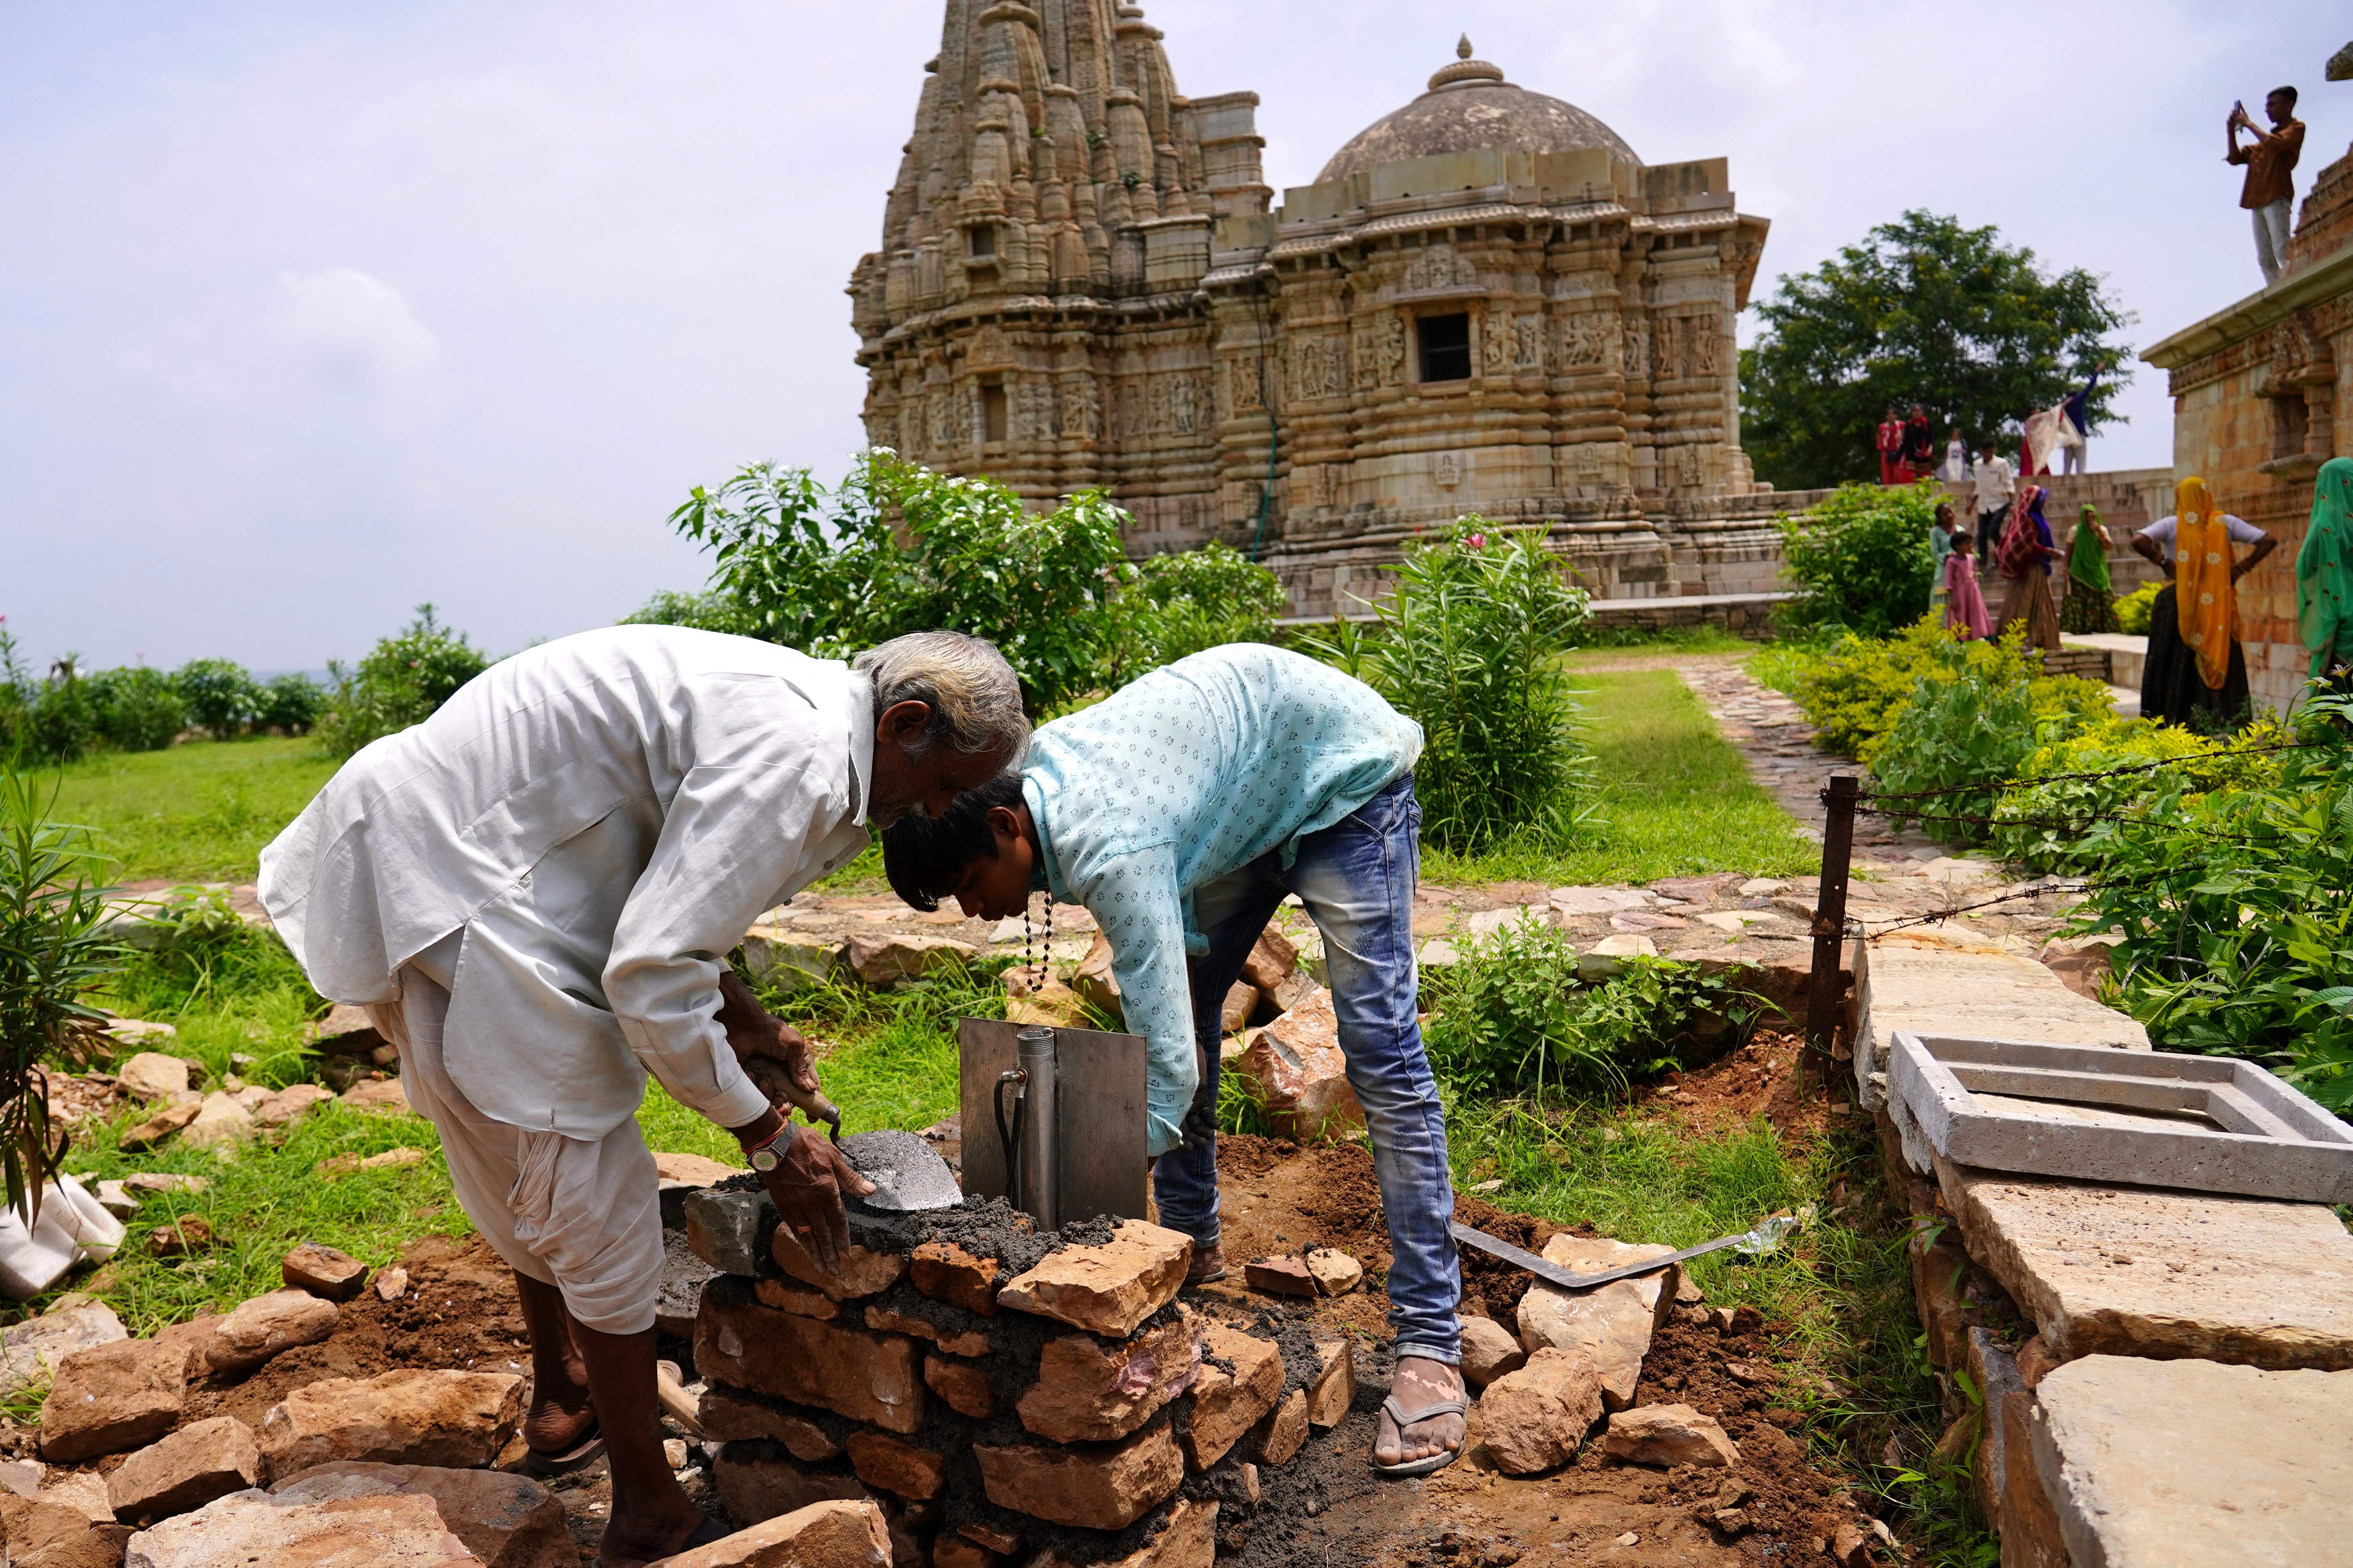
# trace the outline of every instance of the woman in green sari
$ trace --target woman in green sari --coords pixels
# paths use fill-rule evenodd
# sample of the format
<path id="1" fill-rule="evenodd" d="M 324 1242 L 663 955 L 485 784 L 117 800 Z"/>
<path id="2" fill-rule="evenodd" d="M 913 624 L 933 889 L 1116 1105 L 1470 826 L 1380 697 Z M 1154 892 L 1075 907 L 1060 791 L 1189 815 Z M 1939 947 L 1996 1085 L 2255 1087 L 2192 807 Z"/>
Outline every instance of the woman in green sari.
<path id="1" fill-rule="evenodd" d="M 2310 676 L 2316 679 L 2329 679 L 2353 660 L 2353 459 L 2335 458 L 2323 464 L 2316 476 L 2308 532 L 2296 558 L 2297 595 L 2301 640 L 2311 654 Z"/>
<path id="2" fill-rule="evenodd" d="M 2063 632 L 2080 634 L 2113 632 L 2118 630 L 2107 555 L 2108 539 L 2096 507 L 2085 502 L 2074 530 L 2068 556 L 2069 584 L 2058 616 Z"/>

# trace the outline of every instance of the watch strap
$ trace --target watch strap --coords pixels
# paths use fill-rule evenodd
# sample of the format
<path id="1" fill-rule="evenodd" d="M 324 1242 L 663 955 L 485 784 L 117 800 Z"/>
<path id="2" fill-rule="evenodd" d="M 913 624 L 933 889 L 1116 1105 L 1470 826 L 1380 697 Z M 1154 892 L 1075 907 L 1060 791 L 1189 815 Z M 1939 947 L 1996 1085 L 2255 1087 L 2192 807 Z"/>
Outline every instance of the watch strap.
<path id="1" fill-rule="evenodd" d="M 799 1130 L 787 1119 L 783 1123 L 778 1131 L 767 1140 L 746 1150 L 747 1161 L 756 1172 L 773 1169 L 786 1150 L 789 1148 L 798 1136 Z M 762 1164 L 760 1159 L 762 1155 L 769 1156 L 767 1164 Z"/>

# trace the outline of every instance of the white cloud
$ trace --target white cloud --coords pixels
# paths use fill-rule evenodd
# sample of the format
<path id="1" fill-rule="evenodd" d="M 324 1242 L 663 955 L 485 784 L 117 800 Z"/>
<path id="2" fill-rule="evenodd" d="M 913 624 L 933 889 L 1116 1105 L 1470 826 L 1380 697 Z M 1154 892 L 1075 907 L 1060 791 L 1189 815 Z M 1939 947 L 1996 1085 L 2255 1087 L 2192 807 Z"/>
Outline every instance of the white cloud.
<path id="1" fill-rule="evenodd" d="M 281 271 L 277 278 L 277 300 L 268 327 L 276 340 L 299 359 L 318 388 L 343 396 L 364 396 L 405 384 L 431 370 L 439 359 L 440 346 L 433 331 L 418 320 L 399 290 L 353 268 L 334 268 L 306 273 Z"/>

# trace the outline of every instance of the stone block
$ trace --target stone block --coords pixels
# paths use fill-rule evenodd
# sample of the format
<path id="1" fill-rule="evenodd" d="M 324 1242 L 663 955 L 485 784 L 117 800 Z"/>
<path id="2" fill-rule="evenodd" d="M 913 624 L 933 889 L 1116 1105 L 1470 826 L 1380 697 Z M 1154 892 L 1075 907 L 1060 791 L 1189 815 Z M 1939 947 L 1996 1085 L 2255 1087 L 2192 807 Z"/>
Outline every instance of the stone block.
<path id="1" fill-rule="evenodd" d="M 434 1500 L 424 1495 L 395 1494 L 314 1502 L 248 1490 L 229 1494 L 194 1512 L 171 1519 L 130 1537 L 127 1562 L 138 1568 L 250 1568 L 256 1564 L 301 1564 L 311 1568 L 449 1568 L 480 1563 L 445 1525 Z"/>
<path id="2" fill-rule="evenodd" d="M 79 1509 L 42 1498 L 0 1495 L 0 1559 L 17 1568 L 121 1568 L 126 1543 L 132 1531 L 111 1520 L 94 1521 Z"/>
<path id="3" fill-rule="evenodd" d="M 980 948 L 955 939 L 885 932 L 860 932 L 850 935 L 845 945 L 841 962 L 864 984 L 873 988 L 885 988 L 940 968 L 965 965 L 980 956 Z"/>
<path id="4" fill-rule="evenodd" d="M 0 1337 L 0 1393 L 12 1394 L 50 1376 L 55 1368 L 68 1354 L 127 1339 L 128 1333 L 112 1310 L 101 1302 L 83 1296 L 69 1305 L 55 1306 L 39 1316 L 8 1327 Z"/>
<path id="5" fill-rule="evenodd" d="M 1219 1504 L 1213 1500 L 1187 1499 L 1176 1501 L 1161 1531 L 1142 1547 L 1120 1558 L 1098 1560 L 1092 1568 L 1211 1568 L 1217 1554 L 1216 1523 Z M 1059 1552 L 1041 1552 L 1023 1568 L 1086 1568 Z"/>
<path id="6" fill-rule="evenodd" d="M 252 1430 L 241 1420 L 226 1415 L 193 1423 L 130 1456 L 108 1479 L 109 1501 L 119 1520 L 134 1522 L 185 1512 L 229 1493 L 259 1484 L 263 1460 Z"/>
<path id="7" fill-rule="evenodd" d="M 995 1414 L 997 1401 L 984 1367 L 949 1355 L 925 1354 L 923 1376 L 927 1386 L 955 1412 L 973 1419 L 985 1419 Z"/>
<path id="8" fill-rule="evenodd" d="M 1021 1537 L 1005 1532 L 978 1522 L 967 1522 L 956 1527 L 958 1534 L 998 1556 L 1008 1556 L 1018 1551 L 1022 1543 Z"/>
<path id="9" fill-rule="evenodd" d="M 2246 1564 L 2306 1564 L 2343 1560 L 2346 1534 L 2340 1502 L 2353 1485 L 2353 1371 L 2273 1371 L 2207 1362 L 2094 1355 L 2060 1366 L 2040 1381 L 2030 1437 L 2035 1465 L 2073 1563 L 2123 1568 L 2241 1568 Z"/>
<path id="10" fill-rule="evenodd" d="M 1479 1402 L 1479 1434 L 1498 1468 L 1512 1475 L 1529 1475 L 1554 1468 L 1573 1459 L 1588 1431 L 1603 1414 L 1599 1376 L 1590 1357 L 1545 1346 L 1532 1352 L 1524 1366 L 1492 1381 Z"/>
<path id="11" fill-rule="evenodd" d="M 1249 1289 L 1288 1297 L 1313 1299 L 1319 1294 L 1316 1281 L 1303 1258 L 1293 1256 L 1249 1260 L 1244 1266 L 1244 1280 Z"/>
<path id="12" fill-rule="evenodd" d="M 1685 1404 L 1671 1404 L 1622 1410 L 1610 1415 L 1602 1447 L 1609 1455 L 1636 1463 L 1668 1468 L 1688 1465 L 1703 1468 L 1725 1468 L 1739 1463 L 1739 1449 L 1716 1421 Z"/>
<path id="13" fill-rule="evenodd" d="M 1002 1560 L 997 1554 L 954 1531 L 944 1531 L 934 1542 L 933 1549 L 933 1568 L 997 1568 Z"/>
<path id="14" fill-rule="evenodd" d="M 353 1110 L 409 1112 L 412 1109 L 400 1080 L 396 1076 L 381 1079 L 364 1080 L 353 1085 L 342 1095 L 341 1103 Z"/>
<path id="15" fill-rule="evenodd" d="M 355 1298 L 364 1287 L 369 1270 L 364 1263 L 335 1248 L 307 1241 L 290 1251 L 281 1263 L 281 1274 L 287 1286 L 336 1303 Z"/>
<path id="16" fill-rule="evenodd" d="M 1184 1479 L 1184 1461 L 1167 1424 L 1160 1422 L 1112 1447 L 1080 1451 L 1029 1446 L 975 1446 L 988 1500 L 1000 1507 L 1060 1524 L 1096 1530 L 1122 1530 L 1175 1492 Z"/>
<path id="17" fill-rule="evenodd" d="M 854 1309 L 847 1309 L 820 1291 L 787 1284 L 771 1278 L 762 1278 L 754 1282 L 755 1298 L 762 1303 L 780 1310 L 827 1321 L 841 1319 L 847 1310 L 854 1314 Z"/>
<path id="18" fill-rule="evenodd" d="M 1072 973 L 1070 984 L 1088 1005 L 1115 1021 L 1124 1019 L 1119 987 L 1113 973 L 1113 952 L 1107 938 L 1098 931 L 1088 950 Z"/>
<path id="19" fill-rule="evenodd" d="M 683 1205 L 684 1224 L 690 1247 L 700 1258 L 722 1272 L 750 1278 L 759 1275 L 763 1231 L 776 1223 L 774 1206 L 763 1192 L 704 1191 L 689 1194 Z"/>
<path id="20" fill-rule="evenodd" d="M 720 1272 L 693 1254 L 682 1231 L 665 1232 L 663 1268 L 656 1301 L 656 1323 L 661 1333 L 675 1338 L 691 1340 L 704 1287 Z"/>
<path id="21" fill-rule="evenodd" d="M 1004 972 L 1003 982 L 1007 995 L 1006 1019 L 1018 1025 L 1042 1024 L 1050 1026 L 1084 1028 L 1092 1026 L 1082 995 L 1049 971 L 1041 980 L 1035 971 L 1018 965 Z"/>
<path id="22" fill-rule="evenodd" d="M 996 1281 L 1001 1268 L 996 1258 L 976 1257 L 953 1243 L 934 1241 L 919 1246 L 910 1257 L 911 1275 L 915 1288 L 924 1294 L 985 1317 L 997 1312 Z"/>
<path id="23" fill-rule="evenodd" d="M 1271 994 L 1275 992 L 1299 970 L 1298 949 L 1282 931 L 1271 924 L 1261 931 L 1243 963 L 1240 975 L 1243 981 L 1258 990 Z"/>
<path id="24" fill-rule="evenodd" d="M 987 1336 L 976 1331 L 946 1329 L 930 1319 L 877 1305 L 868 1305 L 862 1313 L 866 1326 L 878 1331 L 902 1333 L 928 1342 L 952 1356 L 978 1357 L 990 1354 L 994 1347 Z"/>
<path id="25" fill-rule="evenodd" d="M 1111 1343 L 1089 1334 L 1062 1334 L 1043 1345 L 1037 1382 L 1022 1394 L 1016 1407 L 1026 1430 L 1055 1442 L 1108 1441 L 1126 1437 L 1193 1382 L 1200 1363 L 1197 1325 L 1188 1310 L 1122 1342 Z"/>
<path id="26" fill-rule="evenodd" d="M 181 1142 L 185 1147 L 212 1149 L 226 1155 L 255 1135 L 256 1126 L 251 1110 L 225 1091 L 216 1091 L 204 1097 L 197 1114 L 181 1132 Z"/>
<path id="27" fill-rule="evenodd" d="M 2353 1368 L 2353 1237 L 2325 1205 L 2099 1185 L 1973 1171 L 1939 1162 L 1938 1184 L 1972 1257 L 1998 1279 L 2061 1362 L 2096 1353 L 2196 1358 L 2267 1367 Z"/>
<path id="28" fill-rule="evenodd" d="M 285 1502 L 330 1503 L 343 1500 L 398 1495 L 428 1497 L 435 1502 L 444 1526 L 487 1568 L 578 1568 L 578 1549 L 571 1540 L 562 1502 L 551 1490 L 527 1477 L 493 1470 L 336 1461 L 303 1470 L 269 1487 L 270 1497 Z"/>
<path id="29" fill-rule="evenodd" d="M 748 1523 L 778 1518 L 824 1501 L 870 1501 L 871 1494 L 854 1474 L 845 1473 L 839 1466 L 817 1470 L 781 1454 L 762 1451 L 759 1445 L 731 1443 L 723 1447 L 712 1461 L 712 1476 L 728 1517 Z"/>
<path id="30" fill-rule="evenodd" d="M 332 1091 L 319 1083 L 302 1082 L 288 1086 L 260 1101 L 252 1110 L 253 1121 L 262 1128 L 290 1127 L 320 1104 L 336 1098 Z"/>
<path id="31" fill-rule="evenodd" d="M 1513 1332 L 1486 1317 L 1466 1315 L 1461 1318 L 1461 1370 L 1472 1389 L 1482 1389 L 1497 1378 L 1518 1369 L 1526 1360 L 1525 1348 Z"/>
<path id="32" fill-rule="evenodd" d="M 1962 951 L 1905 931 L 1854 943 L 1854 1066 L 1861 1101 L 1866 1110 L 1880 1110 L 1887 1101 L 1887 1058 L 1894 1033 L 2010 1038 L 2147 1050 L 2149 1043 L 2142 1025 L 2071 992 L 2059 977 L 2031 957 L 2001 952 Z"/>
<path id="33" fill-rule="evenodd" d="M 741 943 L 746 970 L 754 983 L 789 993 L 805 990 L 827 982 L 844 955 L 844 945 L 840 941 L 764 921 L 750 928 Z"/>
<path id="34" fill-rule="evenodd" d="M 1673 1267 L 1573 1294 L 1540 1281 L 1531 1286 L 1517 1306 L 1516 1320 L 1523 1345 L 1531 1352 L 1546 1346 L 1587 1357 L 1594 1367 L 1608 1407 L 1616 1411 L 1630 1405 L 1652 1334 L 1672 1312 L 1679 1271 Z M 1545 1258 L 1580 1273 L 1592 1273 L 1664 1255 L 1674 1249 L 1662 1245 L 1629 1245 L 1608 1238 L 1585 1238 L 1563 1234 L 1549 1238 L 1542 1251 Z"/>
<path id="35" fill-rule="evenodd" d="M 505 1373 L 401 1368 L 366 1379 L 326 1379 L 295 1390 L 264 1415 L 259 1436 L 273 1474 L 283 1476 L 309 1467 L 341 1460 L 462 1468 L 484 1467 L 493 1461 L 520 1426 L 523 1412 L 523 1379 Z"/>
<path id="36" fill-rule="evenodd" d="M 190 1090 L 190 1062 L 181 1058 L 151 1051 L 136 1052 L 114 1069 L 118 1086 L 127 1094 L 142 1100 L 168 1100 L 172 1096 Z"/>
<path id="37" fill-rule="evenodd" d="M 1237 981 L 1229 989 L 1220 1006 L 1220 1034 L 1233 1034 L 1247 1025 L 1260 1000 L 1260 992 L 1246 982 Z"/>
<path id="38" fill-rule="evenodd" d="M 998 1295 L 999 1306 L 1047 1317 L 1108 1338 L 1124 1339 L 1174 1297 L 1182 1285 L 1191 1249 L 1190 1239 L 1177 1232 L 1136 1220 L 1121 1220 L 1111 1241 L 1098 1245 L 1064 1247 L 1008 1283 Z"/>
<path id="39" fill-rule="evenodd" d="M 846 1446 L 856 1474 L 865 1485 L 916 1501 L 937 1496 L 944 1481 L 947 1458 L 944 1453 L 878 1432 L 861 1430 L 849 1435 Z"/>
<path id="40" fill-rule="evenodd" d="M 145 1445 L 173 1428 L 185 1403 L 186 1353 L 184 1348 L 146 1340 L 124 1340 L 73 1352 L 59 1363 L 41 1410 L 40 1449 L 51 1464 L 68 1464 Z"/>
<path id="41" fill-rule="evenodd" d="M 153 1147 L 194 1121 L 203 1108 L 200 1100 L 163 1105 L 151 1116 L 126 1131 L 120 1141 L 119 1147 L 127 1152 L 142 1151 Z"/>
<path id="42" fill-rule="evenodd" d="M 1314 1248 L 1305 1255 L 1306 1268 L 1319 1293 L 1327 1297 L 1344 1295 L 1356 1289 L 1364 1278 L 1364 1267 L 1349 1254 L 1335 1248 Z"/>
<path id="43" fill-rule="evenodd" d="M 841 1455 L 844 1447 L 813 1419 L 775 1401 L 720 1384 L 708 1384 L 698 1406 L 698 1423 L 709 1441 L 767 1440 L 781 1444 L 796 1459 L 814 1465 Z"/>
<path id="44" fill-rule="evenodd" d="M 190 1373 L 233 1373 L 258 1367 L 288 1350 L 325 1341 L 332 1335 L 341 1315 L 335 1304 L 303 1290 L 291 1289 L 269 1292 L 245 1301 L 227 1315 L 203 1321 L 207 1331 L 190 1343 Z"/>
<path id="45" fill-rule="evenodd" d="M 1284 1378 L 1280 1349 L 1271 1341 L 1260 1339 L 1223 1323 L 1211 1323 L 1202 1331 L 1203 1363 L 1194 1385 L 1183 1446 L 1188 1464 L 1197 1471 L 1208 1470 L 1281 1402 Z"/>
<path id="46" fill-rule="evenodd" d="M 1303 1142 L 1341 1138 L 1364 1126 L 1363 1111 L 1345 1079 L 1345 1059 L 1338 1045 L 1336 1018 L 1328 991 L 1320 989 L 1269 1025 L 1230 1066 L 1244 1078 L 1250 1092 L 1263 1105 L 1272 1134 Z"/>
<path id="47" fill-rule="evenodd" d="M 870 1500 L 822 1501 L 752 1526 L 723 1541 L 663 1558 L 660 1568 L 892 1568 L 892 1542 L 881 1509 Z"/>
<path id="48" fill-rule="evenodd" d="M 715 1279 L 706 1289 L 695 1339 L 695 1365 L 705 1379 L 821 1408 L 904 1436 L 920 1430 L 926 1391 L 920 1376 L 919 1346 L 915 1341 L 821 1321 L 761 1306 L 737 1280 Z"/>
<path id="49" fill-rule="evenodd" d="M 1250 1450 L 1261 1464 L 1276 1467 L 1287 1464 L 1303 1447 L 1311 1429 L 1307 1415 L 1308 1399 L 1303 1387 L 1289 1392 L 1253 1430 Z"/>
<path id="50" fill-rule="evenodd" d="M 1308 1387 L 1308 1415 L 1311 1424 L 1320 1430 L 1337 1426 L 1353 1406 L 1355 1393 L 1354 1340 L 1318 1341 L 1315 1347 L 1322 1364 L 1315 1382 Z"/>
<path id="51" fill-rule="evenodd" d="M 853 1244 L 839 1253 L 839 1269 L 828 1272 L 786 1226 L 777 1225 L 771 1237 L 770 1253 L 776 1264 L 790 1277 L 817 1289 L 837 1301 L 856 1300 L 876 1295 L 896 1284 L 907 1273 L 908 1258 L 901 1252 L 878 1250 Z"/>

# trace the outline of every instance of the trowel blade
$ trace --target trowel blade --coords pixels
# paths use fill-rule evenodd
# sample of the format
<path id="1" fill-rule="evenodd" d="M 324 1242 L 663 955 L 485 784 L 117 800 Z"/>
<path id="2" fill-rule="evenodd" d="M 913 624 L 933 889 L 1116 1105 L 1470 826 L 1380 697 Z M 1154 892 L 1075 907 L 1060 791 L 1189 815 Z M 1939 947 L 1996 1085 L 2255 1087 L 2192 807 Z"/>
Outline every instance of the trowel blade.
<path id="1" fill-rule="evenodd" d="M 1620 1279 L 1638 1277 L 1742 1242 L 1748 1233 L 1722 1237 L 1699 1246 L 1645 1259 L 1594 1274 L 1581 1274 L 1457 1222 L 1451 1222 L 1450 1231 L 1459 1243 L 1473 1247 L 1565 1289 L 1586 1290 Z"/>
<path id="2" fill-rule="evenodd" d="M 856 1200 L 871 1208 L 902 1213 L 951 1207 L 964 1196 L 953 1173 L 937 1151 L 920 1135 L 893 1129 L 855 1134 L 841 1140 L 839 1146 L 860 1173 L 877 1184 L 875 1192 Z"/>

